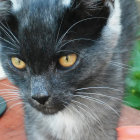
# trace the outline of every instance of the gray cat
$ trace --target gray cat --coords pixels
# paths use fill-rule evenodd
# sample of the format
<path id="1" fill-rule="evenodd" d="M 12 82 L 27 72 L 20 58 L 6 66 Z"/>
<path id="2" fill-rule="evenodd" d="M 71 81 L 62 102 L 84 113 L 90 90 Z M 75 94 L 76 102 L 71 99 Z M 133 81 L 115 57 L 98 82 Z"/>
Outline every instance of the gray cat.
<path id="1" fill-rule="evenodd" d="M 124 93 L 124 78 L 127 70 L 126 65 L 133 45 L 133 41 L 135 37 L 136 25 L 136 5 L 134 0 L 10 0 L 0 1 L 0 18 L 1 59 L 2 65 L 10 80 L 19 88 L 21 97 L 24 103 L 25 119 L 25 127 L 28 140 L 117 140 L 117 135 L 116 130 L 119 117 L 122 100 Z"/>

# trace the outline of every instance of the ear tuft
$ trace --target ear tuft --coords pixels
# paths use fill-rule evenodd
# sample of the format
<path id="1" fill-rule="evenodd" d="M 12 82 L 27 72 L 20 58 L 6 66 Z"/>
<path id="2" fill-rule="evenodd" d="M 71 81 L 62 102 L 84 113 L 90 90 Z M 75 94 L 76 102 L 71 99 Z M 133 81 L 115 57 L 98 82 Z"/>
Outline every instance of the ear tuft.
<path id="1" fill-rule="evenodd" d="M 0 21 L 4 19 L 5 17 L 6 19 L 7 14 L 8 16 L 11 8 L 11 2 L 8 0 L 0 0 Z"/>
<path id="2" fill-rule="evenodd" d="M 112 9 L 114 6 L 114 1 L 116 0 L 103 0 L 106 6 L 110 7 Z"/>
<path id="3" fill-rule="evenodd" d="M 72 6 L 71 5 L 71 0 L 62 0 L 62 2 L 63 6 L 68 7 Z"/>

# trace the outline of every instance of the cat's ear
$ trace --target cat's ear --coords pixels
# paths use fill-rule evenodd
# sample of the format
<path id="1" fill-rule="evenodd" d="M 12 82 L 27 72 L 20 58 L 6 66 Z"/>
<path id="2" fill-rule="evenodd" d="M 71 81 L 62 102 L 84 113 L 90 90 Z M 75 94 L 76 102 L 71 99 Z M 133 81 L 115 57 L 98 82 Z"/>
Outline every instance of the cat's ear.
<path id="1" fill-rule="evenodd" d="M 106 7 L 110 9 L 110 11 L 113 9 L 115 0 L 62 0 L 63 4 L 64 4 L 68 7 L 69 5 L 69 7 L 73 5 L 76 7 L 81 6 L 86 12 L 90 11 L 91 13 L 92 10 L 96 11 L 94 10 L 99 10 L 103 8 L 104 7 Z"/>
<path id="2" fill-rule="evenodd" d="M 97 7 L 101 5 L 103 6 L 106 6 L 110 8 L 112 8 L 114 4 L 114 1 L 116 0 L 79 0 L 82 4 L 83 2 L 85 6 L 86 4 L 87 8 L 97 8 L 95 7 L 99 8 Z"/>
<path id="3" fill-rule="evenodd" d="M 11 1 L 9 0 L 0 0 L 0 21 L 1 21 L 7 17 L 9 15 L 11 7 Z"/>

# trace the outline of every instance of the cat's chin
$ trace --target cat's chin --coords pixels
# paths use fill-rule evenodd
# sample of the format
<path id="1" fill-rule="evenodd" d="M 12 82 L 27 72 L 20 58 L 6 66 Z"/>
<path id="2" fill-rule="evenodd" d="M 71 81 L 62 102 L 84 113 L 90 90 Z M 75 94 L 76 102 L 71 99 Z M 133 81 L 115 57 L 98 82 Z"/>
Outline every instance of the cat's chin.
<path id="1" fill-rule="evenodd" d="M 45 115 L 51 115 L 56 114 L 60 111 L 62 111 L 54 108 L 52 108 L 48 109 L 48 108 L 41 110 L 37 108 L 35 108 L 35 109 Z"/>

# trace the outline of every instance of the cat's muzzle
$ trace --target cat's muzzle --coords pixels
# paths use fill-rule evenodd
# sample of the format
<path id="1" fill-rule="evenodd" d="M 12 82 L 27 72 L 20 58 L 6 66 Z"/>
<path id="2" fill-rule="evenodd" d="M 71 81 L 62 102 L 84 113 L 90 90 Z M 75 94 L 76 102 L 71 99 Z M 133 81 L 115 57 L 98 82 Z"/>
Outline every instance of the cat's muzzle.
<path id="1" fill-rule="evenodd" d="M 54 114 L 64 109 L 64 107 L 63 103 L 62 103 L 57 99 L 50 96 L 42 96 L 38 97 L 33 97 L 29 99 L 29 104 L 30 102 L 31 106 L 44 114 Z"/>

